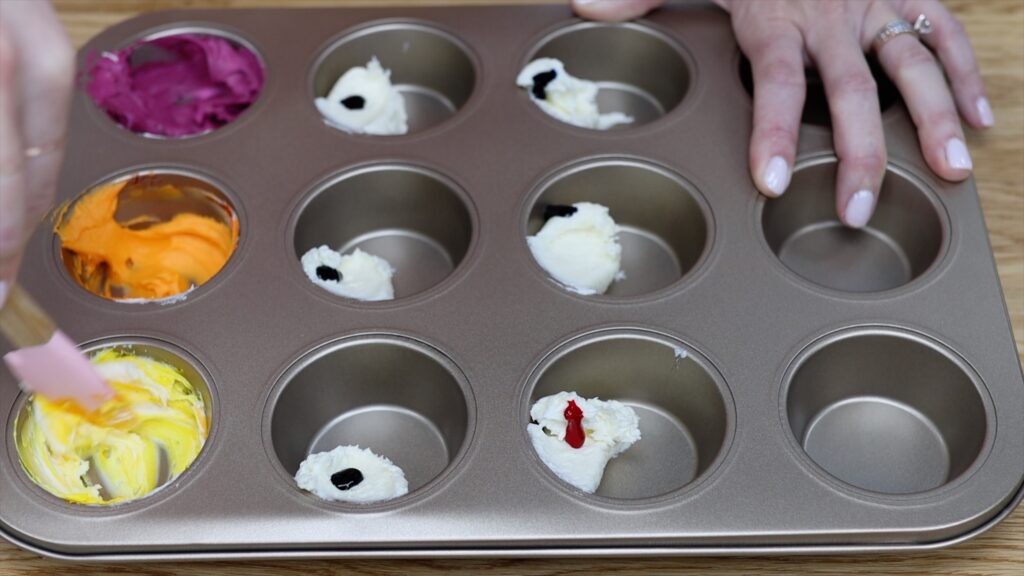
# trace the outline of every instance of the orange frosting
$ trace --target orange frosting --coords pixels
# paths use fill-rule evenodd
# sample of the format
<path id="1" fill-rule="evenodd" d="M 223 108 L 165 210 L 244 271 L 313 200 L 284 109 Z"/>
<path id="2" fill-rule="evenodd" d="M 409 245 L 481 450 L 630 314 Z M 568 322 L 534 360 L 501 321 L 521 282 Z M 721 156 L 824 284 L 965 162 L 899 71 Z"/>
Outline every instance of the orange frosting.
<path id="1" fill-rule="evenodd" d="M 95 294 L 114 299 L 157 299 L 177 295 L 206 282 L 224 266 L 236 246 L 239 234 L 237 220 L 232 213 L 232 227 L 212 218 L 191 213 L 180 213 L 164 223 L 154 217 L 142 216 L 125 223 L 115 220 L 120 193 L 129 182 L 125 181 L 98 187 L 78 201 L 69 217 L 60 217 L 56 231 L 65 250 L 71 252 L 70 269 L 80 284 Z M 183 192 L 171 185 L 166 185 L 156 192 L 163 197 L 172 198 L 181 197 Z"/>

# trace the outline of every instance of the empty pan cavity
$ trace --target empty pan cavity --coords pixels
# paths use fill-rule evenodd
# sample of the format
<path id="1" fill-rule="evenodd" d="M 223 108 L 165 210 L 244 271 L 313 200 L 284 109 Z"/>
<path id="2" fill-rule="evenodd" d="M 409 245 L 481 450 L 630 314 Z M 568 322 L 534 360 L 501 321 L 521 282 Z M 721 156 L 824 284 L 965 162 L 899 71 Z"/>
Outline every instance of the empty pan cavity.
<path id="1" fill-rule="evenodd" d="M 917 180 L 890 166 L 885 175 L 873 217 L 863 229 L 847 228 L 839 219 L 835 207 L 836 162 L 832 158 L 798 166 L 787 192 L 781 197 L 765 201 L 761 215 L 762 230 L 768 245 L 784 266 L 802 278 L 826 288 L 853 293 L 873 293 L 899 288 L 920 277 L 936 263 L 948 242 L 948 227 L 943 210 L 932 192 Z"/>
<path id="2" fill-rule="evenodd" d="M 986 444 L 993 436 L 993 416 L 976 375 L 957 356 L 938 343 L 917 334 L 885 328 L 850 329 L 818 341 L 805 352 L 791 372 L 785 394 L 785 411 L 790 431 L 811 460 L 836 479 L 861 489 L 888 495 L 914 494 L 936 489 L 960 477 L 980 459 Z"/>

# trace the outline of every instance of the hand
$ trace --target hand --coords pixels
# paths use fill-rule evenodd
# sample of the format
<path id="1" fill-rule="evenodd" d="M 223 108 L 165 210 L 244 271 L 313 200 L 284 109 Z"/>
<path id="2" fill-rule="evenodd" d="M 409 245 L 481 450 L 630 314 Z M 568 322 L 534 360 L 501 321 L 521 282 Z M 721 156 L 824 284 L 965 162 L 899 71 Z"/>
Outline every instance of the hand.
<path id="1" fill-rule="evenodd" d="M 54 198 L 63 151 L 70 100 L 74 81 L 74 50 L 49 3 L 35 0 L 0 0 L 0 308 L 14 281 L 25 243 L 37 223 L 44 217 Z"/>
<path id="2" fill-rule="evenodd" d="M 886 150 L 875 83 L 863 54 L 870 50 L 875 36 L 889 21 L 901 18 L 913 23 L 920 14 L 926 14 L 934 30 L 920 40 L 906 33 L 889 40 L 879 49 L 879 62 L 901 92 L 916 125 L 923 157 L 934 172 L 946 180 L 959 181 L 968 177 L 972 168 L 957 110 L 973 128 L 991 127 L 994 121 L 971 45 L 960 22 L 937 0 L 715 0 L 730 13 L 738 43 L 751 62 L 755 87 L 753 130 L 749 154 L 750 168 L 756 187 L 769 198 L 781 195 L 788 185 L 794 163 L 805 92 L 804 61 L 815 62 L 826 89 L 834 131 L 834 146 L 839 162 L 836 193 L 837 211 L 844 224 L 857 229 L 866 225 L 873 213 L 886 164 Z M 583 17 L 605 20 L 623 20 L 639 17 L 664 0 L 573 0 L 574 10 Z M 936 52 L 952 83 L 952 93 L 933 54 L 922 42 Z"/>

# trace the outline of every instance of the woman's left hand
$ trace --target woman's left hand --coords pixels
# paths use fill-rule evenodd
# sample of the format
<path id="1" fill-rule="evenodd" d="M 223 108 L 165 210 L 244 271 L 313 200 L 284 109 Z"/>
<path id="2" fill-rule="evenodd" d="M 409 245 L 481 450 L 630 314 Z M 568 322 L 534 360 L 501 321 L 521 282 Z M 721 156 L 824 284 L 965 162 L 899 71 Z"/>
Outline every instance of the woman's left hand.
<path id="1" fill-rule="evenodd" d="M 878 59 L 903 96 L 917 129 L 923 157 L 934 172 L 945 180 L 958 181 L 967 178 L 973 168 L 957 111 L 974 128 L 988 128 L 994 121 L 971 45 L 961 23 L 937 0 L 715 0 L 729 12 L 738 43 L 751 62 L 755 87 L 753 129 L 749 152 L 750 169 L 755 186 L 768 197 L 783 194 L 792 174 L 806 88 L 804 62 L 813 62 L 823 80 L 831 112 L 836 154 L 839 160 L 836 195 L 837 211 L 842 221 L 850 227 L 864 227 L 874 211 L 887 160 L 876 86 L 865 57 L 885 24 L 901 19 L 913 22 L 924 13 L 934 28 L 929 35 L 899 34 L 877 47 Z M 624 20 L 638 17 L 661 4 L 663 0 L 574 0 L 573 7 L 581 16 L 602 20 Z M 938 62 L 926 45 L 935 51 L 949 78 L 949 85 Z"/>

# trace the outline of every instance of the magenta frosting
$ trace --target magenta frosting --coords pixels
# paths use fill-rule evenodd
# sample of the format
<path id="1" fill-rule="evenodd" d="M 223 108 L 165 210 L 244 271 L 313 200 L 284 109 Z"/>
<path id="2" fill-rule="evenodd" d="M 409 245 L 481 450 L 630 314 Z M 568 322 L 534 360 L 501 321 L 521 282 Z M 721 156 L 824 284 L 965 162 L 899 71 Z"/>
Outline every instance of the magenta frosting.
<path id="1" fill-rule="evenodd" d="M 118 51 L 105 53 L 92 64 L 87 91 L 97 105 L 117 122 L 132 131 L 172 137 L 194 135 L 214 130 L 234 120 L 256 100 L 264 84 L 264 70 L 257 56 L 249 49 L 217 36 L 198 34 L 181 34 L 143 41 Z M 154 46 L 160 54 L 159 58 L 132 67 L 130 60 L 131 54 L 142 46 Z"/>

